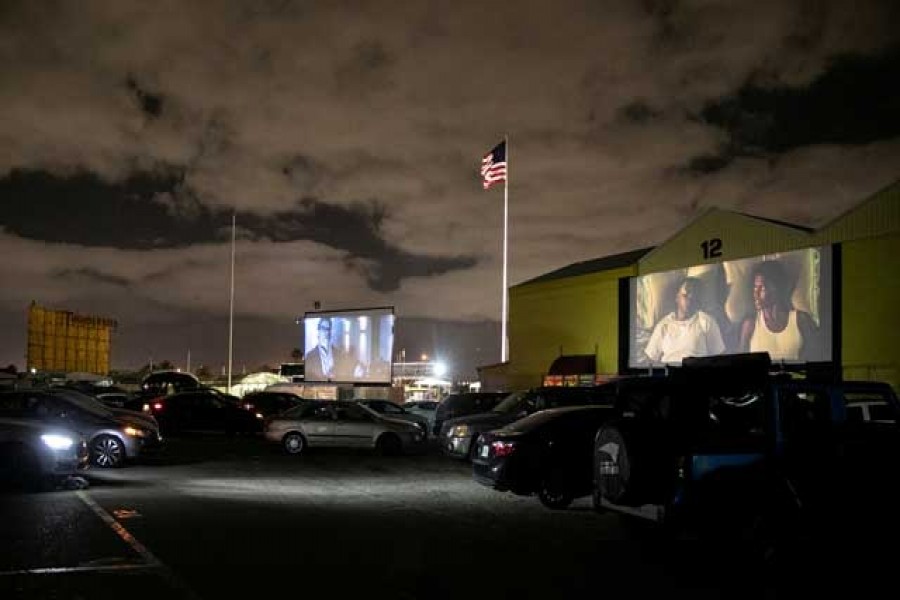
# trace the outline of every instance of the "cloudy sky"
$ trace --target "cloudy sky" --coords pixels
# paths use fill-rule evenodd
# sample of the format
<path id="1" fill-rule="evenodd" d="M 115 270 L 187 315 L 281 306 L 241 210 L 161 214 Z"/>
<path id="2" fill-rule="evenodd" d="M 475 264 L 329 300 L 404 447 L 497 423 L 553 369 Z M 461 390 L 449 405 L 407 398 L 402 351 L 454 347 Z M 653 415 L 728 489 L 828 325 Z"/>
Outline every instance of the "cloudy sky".
<path id="1" fill-rule="evenodd" d="M 462 370 L 499 360 L 503 186 L 482 191 L 478 171 L 481 156 L 506 134 L 510 137 L 510 281 L 513 285 L 570 263 L 660 243 L 708 207 L 716 206 L 816 227 L 900 177 L 900 4 L 894 0 L 742 1 L 621 0 L 521 1 L 503 5 L 464 1 L 73 1 L 4 0 L 0 6 L 0 274 L 4 283 L 0 301 L 0 364 L 24 365 L 27 305 L 33 300 L 44 306 L 117 318 L 112 364 L 124 368 L 165 359 L 220 367 L 226 362 L 231 215 L 237 215 L 235 369 L 288 360 L 300 337 L 293 320 L 319 301 L 325 309 L 395 305 L 399 349 L 443 355 Z"/>

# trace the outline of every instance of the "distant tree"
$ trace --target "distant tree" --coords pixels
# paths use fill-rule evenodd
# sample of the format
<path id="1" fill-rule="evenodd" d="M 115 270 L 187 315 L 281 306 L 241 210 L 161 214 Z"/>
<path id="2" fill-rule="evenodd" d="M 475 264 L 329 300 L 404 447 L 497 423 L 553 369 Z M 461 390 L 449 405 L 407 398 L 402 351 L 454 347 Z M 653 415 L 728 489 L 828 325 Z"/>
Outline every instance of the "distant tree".
<path id="1" fill-rule="evenodd" d="M 271 366 L 267 364 L 264 364 L 257 367 L 256 368 L 254 372 L 277 372 L 277 369 L 276 369 Z"/>
<path id="2" fill-rule="evenodd" d="M 12 374 L 14 375 L 18 373 L 17 366 L 13 364 L 9 364 L 6 368 L 0 370 L 7 373 Z"/>
<path id="3" fill-rule="evenodd" d="M 196 371 L 195 375 L 201 380 L 206 381 L 212 379 L 213 376 L 211 371 L 206 365 L 200 365 Z"/>
<path id="4" fill-rule="evenodd" d="M 302 360 L 304 356 L 304 351 L 300 348 L 294 348 L 291 352 L 291 358 L 296 361 L 298 361 Z"/>
<path id="5" fill-rule="evenodd" d="M 154 366 L 154 370 L 175 370 L 175 365 L 171 361 L 167 360 L 163 360 Z"/>

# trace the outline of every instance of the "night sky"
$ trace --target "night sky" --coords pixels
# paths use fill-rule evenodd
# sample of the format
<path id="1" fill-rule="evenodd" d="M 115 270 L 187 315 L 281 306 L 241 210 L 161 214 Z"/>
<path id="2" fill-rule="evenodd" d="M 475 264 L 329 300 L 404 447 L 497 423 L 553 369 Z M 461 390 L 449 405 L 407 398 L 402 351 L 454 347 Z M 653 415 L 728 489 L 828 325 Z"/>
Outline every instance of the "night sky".
<path id="1" fill-rule="evenodd" d="M 503 185 L 484 192 L 478 174 L 481 157 L 508 133 L 510 140 L 510 285 L 568 264 L 660 243 L 711 206 L 818 227 L 900 177 L 900 4 L 894 0 L 737 2 L 650 0 L 489 3 L 340 1 L 155 2 L 6 0 L 0 4 L 0 298 L 0 365 L 24 366 L 28 303 L 116 318 L 112 366 L 123 369 L 165 359 L 219 368 L 226 363 L 231 215 L 237 218 L 235 370 L 286 361 L 301 337 L 293 320 L 319 301 L 324 309 L 395 305 L 399 351 L 445 357 L 459 376 L 499 359 Z"/>

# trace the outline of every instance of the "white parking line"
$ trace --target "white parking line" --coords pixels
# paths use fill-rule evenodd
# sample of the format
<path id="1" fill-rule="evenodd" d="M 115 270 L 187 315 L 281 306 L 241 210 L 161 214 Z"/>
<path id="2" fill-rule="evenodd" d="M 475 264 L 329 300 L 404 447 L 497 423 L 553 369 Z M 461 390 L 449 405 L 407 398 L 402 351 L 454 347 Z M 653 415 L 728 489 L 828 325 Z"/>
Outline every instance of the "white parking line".
<path id="1" fill-rule="evenodd" d="M 74 493 L 103 521 L 125 542 L 146 561 L 144 567 L 157 570 L 167 581 L 172 587 L 180 591 L 184 597 L 194 600 L 199 598 L 174 572 L 158 559 L 155 555 L 91 498 L 86 492 L 80 490 Z M 95 571 L 104 567 L 94 567 Z"/>

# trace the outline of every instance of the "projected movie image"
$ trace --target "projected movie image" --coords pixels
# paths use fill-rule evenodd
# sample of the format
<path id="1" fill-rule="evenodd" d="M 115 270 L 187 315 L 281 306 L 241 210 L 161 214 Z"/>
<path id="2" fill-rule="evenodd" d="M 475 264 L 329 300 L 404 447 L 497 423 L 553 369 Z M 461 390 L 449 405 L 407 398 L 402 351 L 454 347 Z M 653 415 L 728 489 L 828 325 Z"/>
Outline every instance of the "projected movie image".
<path id="1" fill-rule="evenodd" d="M 307 313 L 304 317 L 304 344 L 305 382 L 360 383 L 391 383 L 391 359 L 393 348 L 393 335 L 394 317 L 392 308 L 378 308 L 348 311 Z"/>
<path id="2" fill-rule="evenodd" d="M 657 365 L 679 365 L 688 356 L 701 357 L 749 352 L 768 352 L 774 362 L 796 363 L 832 361 L 832 264 L 830 247 L 820 247 L 705 265 L 636 277 L 631 280 L 631 325 L 629 351 L 629 366 L 635 368 Z"/>

